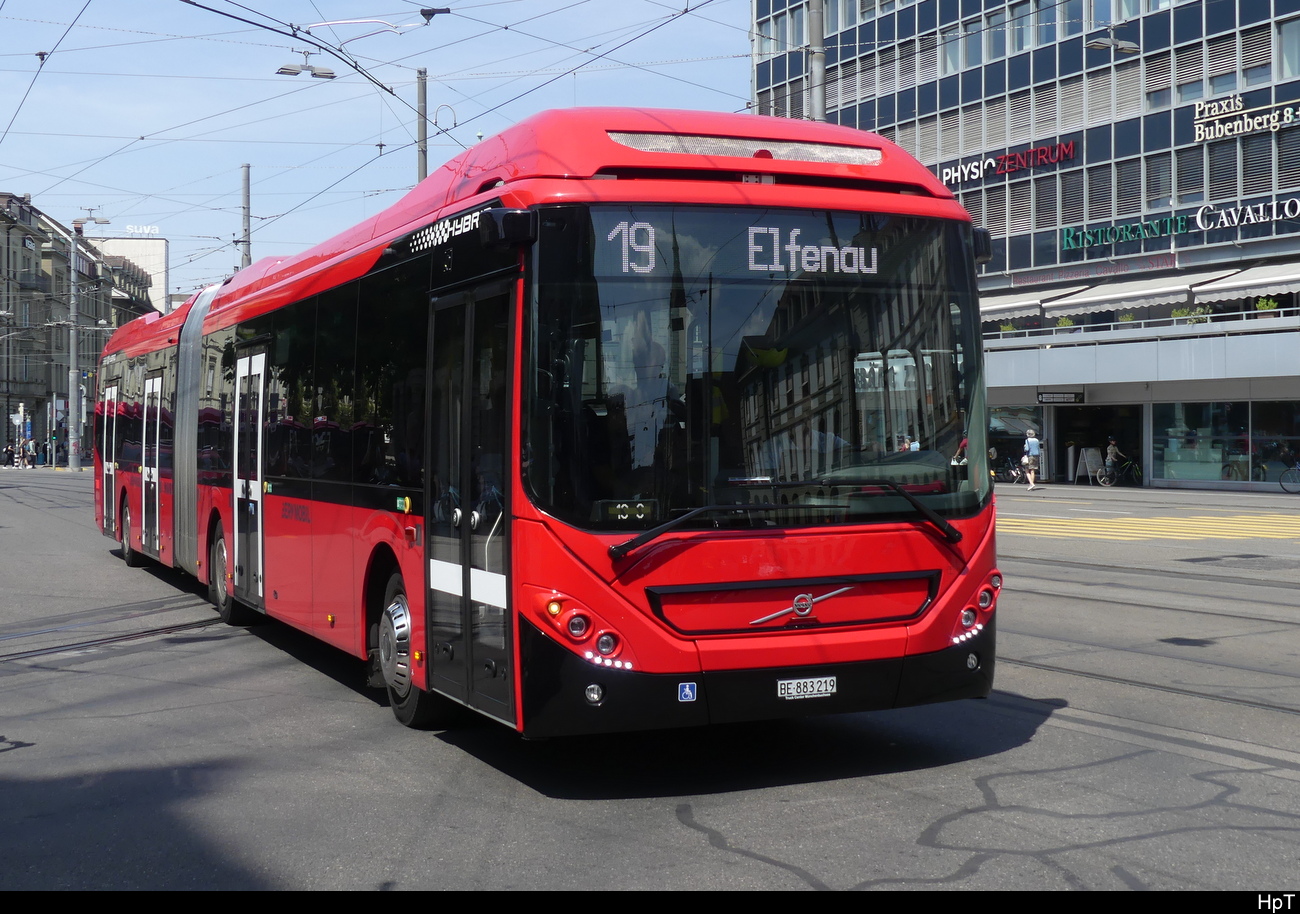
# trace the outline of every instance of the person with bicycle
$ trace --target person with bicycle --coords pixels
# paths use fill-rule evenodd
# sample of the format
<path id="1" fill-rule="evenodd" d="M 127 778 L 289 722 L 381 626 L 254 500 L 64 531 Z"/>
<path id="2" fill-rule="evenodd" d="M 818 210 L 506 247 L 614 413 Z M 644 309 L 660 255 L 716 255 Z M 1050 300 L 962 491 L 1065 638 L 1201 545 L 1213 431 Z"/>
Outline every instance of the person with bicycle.
<path id="1" fill-rule="evenodd" d="M 1104 466 L 1097 471 L 1097 481 L 1104 486 L 1111 486 L 1119 481 L 1122 470 L 1120 460 L 1128 460 L 1127 455 L 1123 454 L 1118 447 L 1115 436 L 1109 436 L 1104 459 Z"/>
<path id="2" fill-rule="evenodd" d="M 1118 468 L 1120 459 L 1129 459 L 1118 449 L 1116 438 L 1110 435 L 1106 451 L 1105 462 L 1108 472 L 1114 473 Z"/>

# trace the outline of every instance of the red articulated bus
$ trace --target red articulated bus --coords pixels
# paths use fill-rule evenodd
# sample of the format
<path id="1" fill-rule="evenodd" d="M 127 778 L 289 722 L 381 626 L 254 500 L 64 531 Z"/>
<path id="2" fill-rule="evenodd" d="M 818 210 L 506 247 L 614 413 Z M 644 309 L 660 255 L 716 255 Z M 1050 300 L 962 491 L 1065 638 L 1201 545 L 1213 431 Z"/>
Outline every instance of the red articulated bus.
<path id="1" fill-rule="evenodd" d="M 94 446 L 97 519 L 131 565 L 148 557 L 205 581 L 222 618 L 238 625 L 265 613 L 370 662 L 371 684 L 386 688 L 397 719 L 410 726 L 444 726 L 463 705 L 536 738 L 887 708 L 988 695 L 993 681 L 998 590 L 975 267 L 990 243 L 937 178 L 884 138 L 832 125 L 743 115 L 628 109 L 579 109 L 539 114 L 459 155 L 383 213 L 302 255 L 260 261 L 174 310 L 126 324 L 109 340 L 100 362 Z"/>

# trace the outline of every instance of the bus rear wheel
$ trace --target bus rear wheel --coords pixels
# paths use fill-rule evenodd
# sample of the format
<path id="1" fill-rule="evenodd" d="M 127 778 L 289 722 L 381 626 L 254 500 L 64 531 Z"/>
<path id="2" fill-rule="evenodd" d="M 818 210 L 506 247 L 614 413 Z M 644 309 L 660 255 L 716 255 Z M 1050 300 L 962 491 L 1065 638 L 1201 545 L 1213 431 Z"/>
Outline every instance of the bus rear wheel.
<path id="1" fill-rule="evenodd" d="M 459 708 L 445 697 L 419 689 L 411 681 L 412 646 L 411 641 L 412 617 L 401 573 L 394 572 L 388 582 L 377 632 L 379 666 L 395 718 L 405 726 L 415 729 L 444 729 L 454 724 Z"/>
<path id="2" fill-rule="evenodd" d="M 124 498 L 120 508 L 120 527 L 122 535 L 121 546 L 121 551 L 124 562 L 127 567 L 140 567 L 143 563 L 143 556 L 133 548 L 131 543 L 132 535 L 131 520 L 127 503 Z"/>

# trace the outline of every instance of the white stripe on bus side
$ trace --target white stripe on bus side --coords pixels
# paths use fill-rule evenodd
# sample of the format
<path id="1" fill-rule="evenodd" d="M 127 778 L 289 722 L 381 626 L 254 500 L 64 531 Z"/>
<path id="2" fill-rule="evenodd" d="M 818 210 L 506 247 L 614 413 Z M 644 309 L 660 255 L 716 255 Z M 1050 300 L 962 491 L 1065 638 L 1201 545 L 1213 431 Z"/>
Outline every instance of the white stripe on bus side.
<path id="1" fill-rule="evenodd" d="M 479 603 L 503 609 L 507 608 L 507 580 L 505 575 L 471 568 L 470 577 L 471 599 Z M 431 559 L 429 563 L 430 588 L 439 592 L 458 597 L 463 596 L 463 565 Z"/>

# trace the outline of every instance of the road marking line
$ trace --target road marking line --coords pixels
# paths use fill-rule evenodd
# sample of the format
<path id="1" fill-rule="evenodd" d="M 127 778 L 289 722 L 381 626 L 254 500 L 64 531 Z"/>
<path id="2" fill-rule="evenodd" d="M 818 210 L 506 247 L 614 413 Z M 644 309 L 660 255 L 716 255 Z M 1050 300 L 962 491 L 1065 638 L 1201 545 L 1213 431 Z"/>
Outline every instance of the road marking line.
<path id="1" fill-rule="evenodd" d="M 998 532 L 1007 535 L 1023 535 L 1064 538 L 1094 538 L 1127 541 L 1158 539 L 1189 541 L 1209 539 L 1255 539 L 1300 540 L 1300 533 L 1292 516 L 1280 514 L 1248 514 L 1236 516 L 1136 517 L 1095 518 L 1044 516 L 1032 517 L 999 515 Z"/>

